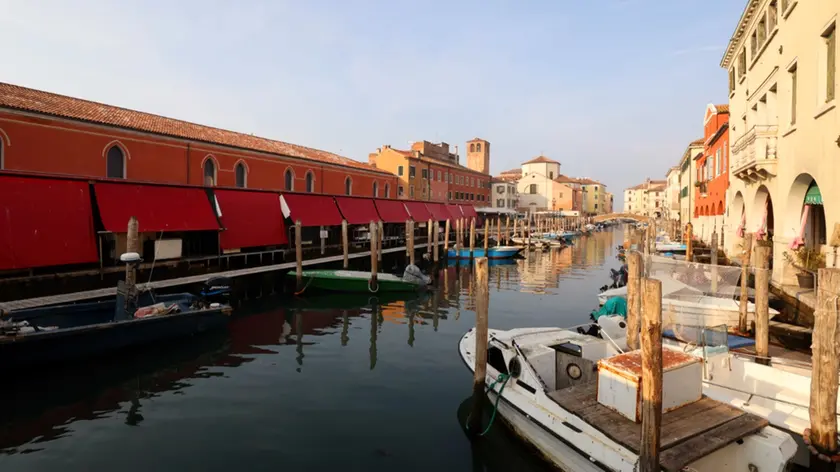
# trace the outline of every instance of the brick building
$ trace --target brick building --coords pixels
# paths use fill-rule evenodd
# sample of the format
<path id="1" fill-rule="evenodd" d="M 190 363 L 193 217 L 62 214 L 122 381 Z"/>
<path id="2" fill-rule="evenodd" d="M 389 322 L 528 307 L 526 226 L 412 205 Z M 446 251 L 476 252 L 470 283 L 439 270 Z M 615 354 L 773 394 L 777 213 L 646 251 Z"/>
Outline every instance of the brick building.
<path id="1" fill-rule="evenodd" d="M 395 195 L 397 177 L 372 166 L 325 151 L 126 109 L 13 85 L 0 82 L 0 169 L 183 184 L 199 184 L 319 193 L 386 197 Z"/>
<path id="2" fill-rule="evenodd" d="M 400 198 L 441 202 L 467 203 L 476 206 L 489 206 L 491 189 L 491 177 L 487 173 L 460 165 L 457 149 L 452 153 L 447 143 L 431 143 L 427 141 L 420 141 L 412 144 L 411 149 L 407 150 L 395 149 L 386 144 L 369 155 L 369 163 L 379 169 L 396 175 L 398 180 L 396 197 Z M 470 159 L 480 170 L 485 163 L 489 164 L 489 142 L 476 139 L 468 143 L 468 153 Z"/>
<path id="3" fill-rule="evenodd" d="M 704 123 L 704 151 L 695 158 L 697 181 L 695 190 L 694 209 L 696 232 L 702 238 L 707 238 L 715 228 L 720 232 L 723 226 L 726 207 L 726 195 L 729 185 L 729 105 L 713 105 L 709 104 L 705 110 Z"/>

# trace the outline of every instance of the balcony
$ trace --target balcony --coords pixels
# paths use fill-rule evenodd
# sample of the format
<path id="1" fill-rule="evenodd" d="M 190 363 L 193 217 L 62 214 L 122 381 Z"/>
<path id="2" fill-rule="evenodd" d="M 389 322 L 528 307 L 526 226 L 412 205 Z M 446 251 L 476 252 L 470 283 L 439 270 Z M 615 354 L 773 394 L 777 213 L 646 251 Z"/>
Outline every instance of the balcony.
<path id="1" fill-rule="evenodd" d="M 731 154 L 731 171 L 736 177 L 749 183 L 763 181 L 776 176 L 778 127 L 774 125 L 756 125 L 733 144 Z"/>

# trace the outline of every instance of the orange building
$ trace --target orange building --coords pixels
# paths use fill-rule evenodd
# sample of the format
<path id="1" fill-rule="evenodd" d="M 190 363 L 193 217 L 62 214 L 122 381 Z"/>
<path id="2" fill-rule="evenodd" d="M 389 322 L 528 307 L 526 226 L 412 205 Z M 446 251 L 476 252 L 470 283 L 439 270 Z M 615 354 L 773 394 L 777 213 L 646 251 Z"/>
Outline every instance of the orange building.
<path id="1" fill-rule="evenodd" d="M 559 211 L 582 211 L 582 188 L 580 180 L 562 174 L 554 179 L 555 185 L 553 186 L 552 205 L 552 210 Z"/>
<path id="2" fill-rule="evenodd" d="M 283 142 L 215 128 L 8 84 L 0 83 L 0 169 L 148 181 L 162 183 L 199 184 L 331 194 L 345 194 L 386 197 L 395 195 L 396 177 L 373 166 L 328 152 Z"/>
<path id="3" fill-rule="evenodd" d="M 694 215 L 698 222 L 703 228 L 703 232 L 711 234 L 712 229 L 721 229 L 726 208 L 726 195 L 729 184 L 728 162 L 729 138 L 729 105 L 715 105 L 711 104 L 707 106 L 704 118 L 704 152 L 695 157 L 695 163 L 697 179 L 695 186 Z"/>
<path id="4" fill-rule="evenodd" d="M 488 174 L 460 165 L 458 152 L 451 152 L 447 143 L 436 144 L 425 141 L 414 142 L 410 150 L 397 150 L 386 144 L 369 155 L 369 163 L 380 169 L 396 175 L 399 182 L 396 194 L 397 198 L 442 202 L 466 203 L 476 206 L 490 206 L 491 178 Z M 468 143 L 469 148 L 470 161 L 482 167 L 489 162 L 489 142 L 482 140 L 473 140 Z"/>

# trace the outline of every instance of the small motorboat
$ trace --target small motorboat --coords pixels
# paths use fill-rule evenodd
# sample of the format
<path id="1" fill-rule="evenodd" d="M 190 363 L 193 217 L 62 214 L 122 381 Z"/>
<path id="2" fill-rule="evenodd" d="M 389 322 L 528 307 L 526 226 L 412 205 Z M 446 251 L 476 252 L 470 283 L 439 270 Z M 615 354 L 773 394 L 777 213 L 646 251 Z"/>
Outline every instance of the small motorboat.
<path id="1" fill-rule="evenodd" d="M 399 292 L 414 292 L 425 289 L 432 282 L 431 278 L 423 274 L 416 265 L 408 265 L 402 277 L 386 273 L 378 273 L 376 283 L 372 283 L 372 273 L 368 271 L 336 270 L 306 270 L 302 272 L 304 286 L 303 291 L 310 291 L 351 292 L 362 293 Z M 296 279 L 296 272 L 289 272 L 286 276 L 290 279 Z"/>
<path id="2" fill-rule="evenodd" d="M 684 253 L 687 251 L 687 247 L 685 244 L 669 242 L 657 242 L 655 246 L 656 251 L 662 253 Z"/>
<path id="3" fill-rule="evenodd" d="M 156 295 L 151 292 L 141 292 L 135 296 L 127 296 L 130 292 L 122 281 L 118 284 L 118 296 L 109 300 L 14 310 L 0 315 L 0 371 L 56 363 L 104 354 L 132 347 L 180 337 L 187 337 L 224 326 L 229 322 L 232 309 L 227 300 L 230 292 L 230 280 L 222 277 L 208 279 L 199 294 L 183 293 Z"/>
<path id="4" fill-rule="evenodd" d="M 495 247 L 490 247 L 485 256 L 485 250 L 482 248 L 474 248 L 472 252 L 472 257 L 480 258 L 481 257 L 486 257 L 489 259 L 499 259 L 512 258 L 522 251 L 522 247 L 512 246 L 497 246 Z M 469 247 L 465 248 L 462 248 L 456 253 L 455 249 L 451 248 L 448 251 L 448 258 L 458 258 L 467 259 L 471 257 Z"/>
<path id="5" fill-rule="evenodd" d="M 638 470 L 641 430 L 640 417 L 641 351 L 623 352 L 624 347 L 612 340 L 568 330 L 553 328 L 526 328 L 505 331 L 489 329 L 485 385 L 496 412 L 521 439 L 535 447 L 547 461 L 561 470 L 584 472 L 618 471 L 627 472 Z M 770 426 L 765 419 L 704 395 L 702 358 L 674 349 L 662 349 L 663 374 L 660 467 L 665 471 L 716 472 L 734 470 L 786 471 L 797 449 L 795 440 L 790 434 Z M 462 359 L 472 372 L 475 368 L 476 329 L 471 329 L 460 339 L 459 350 Z"/>

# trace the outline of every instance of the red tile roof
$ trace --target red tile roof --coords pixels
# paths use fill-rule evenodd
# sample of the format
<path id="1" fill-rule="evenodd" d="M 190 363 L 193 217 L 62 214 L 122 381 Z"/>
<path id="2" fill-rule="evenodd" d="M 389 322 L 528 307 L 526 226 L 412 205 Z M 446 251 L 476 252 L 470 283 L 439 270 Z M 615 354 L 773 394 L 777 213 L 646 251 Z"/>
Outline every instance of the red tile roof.
<path id="1" fill-rule="evenodd" d="M 690 145 L 703 145 L 705 142 L 705 138 L 698 138 L 691 142 Z"/>
<path id="2" fill-rule="evenodd" d="M 555 182 L 562 183 L 581 183 L 580 179 L 574 178 L 561 174 L 556 178 L 554 180 Z"/>
<path id="3" fill-rule="evenodd" d="M 719 105 L 715 105 L 715 107 L 718 113 L 729 113 L 729 105 L 727 104 L 721 104 Z"/>
<path id="4" fill-rule="evenodd" d="M 580 178 L 582 179 L 578 179 L 578 182 L 583 185 L 603 185 L 603 184 L 597 181 L 587 178 Z"/>
<path id="5" fill-rule="evenodd" d="M 329 152 L 284 142 L 202 125 L 161 116 L 80 99 L 0 82 L 0 108 L 7 108 L 32 112 L 168 136 L 249 150 L 346 166 L 375 173 L 391 174 L 367 164 Z"/>
<path id="6" fill-rule="evenodd" d="M 551 159 L 547 157 L 541 155 L 536 158 L 533 159 L 525 162 L 522 164 L 543 163 L 553 163 L 560 164 L 559 162 Z"/>
<path id="7" fill-rule="evenodd" d="M 521 176 L 522 175 L 522 171 L 521 168 L 514 168 L 516 169 L 512 169 L 501 172 L 501 174 L 499 175 L 513 174 Z"/>

